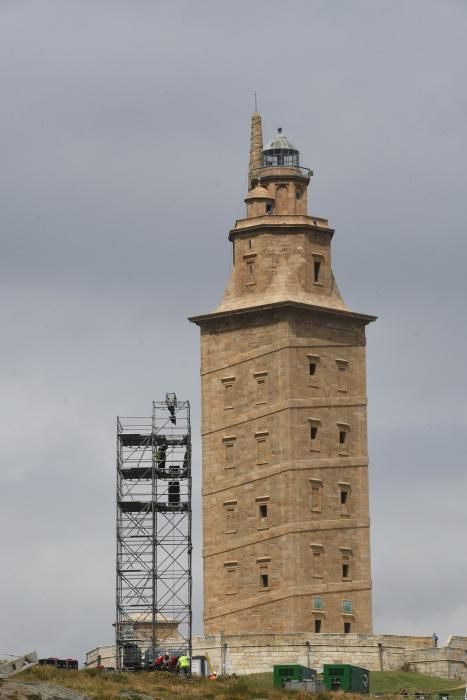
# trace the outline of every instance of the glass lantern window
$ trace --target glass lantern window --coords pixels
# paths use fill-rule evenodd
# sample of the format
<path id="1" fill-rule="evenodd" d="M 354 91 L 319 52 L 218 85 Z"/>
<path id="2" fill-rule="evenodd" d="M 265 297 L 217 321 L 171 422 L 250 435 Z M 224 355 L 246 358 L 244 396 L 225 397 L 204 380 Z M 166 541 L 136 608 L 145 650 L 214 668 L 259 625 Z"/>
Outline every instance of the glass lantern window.
<path id="1" fill-rule="evenodd" d="M 263 152 L 263 167 L 299 167 L 299 152 L 295 150 L 278 148 L 279 149 L 269 149 Z"/>

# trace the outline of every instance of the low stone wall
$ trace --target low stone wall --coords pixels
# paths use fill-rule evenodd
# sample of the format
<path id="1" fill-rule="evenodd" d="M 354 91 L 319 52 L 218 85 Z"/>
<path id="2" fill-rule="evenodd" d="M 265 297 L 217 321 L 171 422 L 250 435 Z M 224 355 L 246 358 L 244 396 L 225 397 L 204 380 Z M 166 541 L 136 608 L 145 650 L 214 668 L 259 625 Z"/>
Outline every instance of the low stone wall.
<path id="1" fill-rule="evenodd" d="M 466 652 L 467 638 L 451 637 L 446 647 L 434 648 L 431 637 L 422 637 L 387 635 L 329 634 L 298 634 L 292 635 L 267 634 L 263 635 L 241 635 L 194 637 L 193 642 L 193 655 L 207 655 L 213 671 L 239 674 L 271 671 L 274 664 L 295 663 L 319 668 L 325 663 L 348 663 L 374 670 L 398 670 L 405 666 L 409 669 L 430 675 L 467 680 Z"/>
<path id="2" fill-rule="evenodd" d="M 406 650 L 406 664 L 411 671 L 447 678 L 467 680 L 467 637 L 451 636 L 448 641 L 445 647 L 418 650 L 411 652 Z"/>
<path id="3" fill-rule="evenodd" d="M 219 635 L 193 638 L 193 655 L 207 656 L 212 670 L 221 673 L 232 673 L 241 674 L 272 671 L 274 664 L 296 663 L 319 668 L 325 663 L 348 663 L 373 670 L 399 670 L 403 668 L 428 675 L 467 681 L 467 637 L 451 636 L 444 647 L 434 648 L 431 637 L 400 636 L 395 635 L 323 634 L 298 634 L 233 635 L 225 636 Z M 115 667 L 115 646 L 109 645 L 94 649 L 86 654 L 86 667 L 91 668 L 99 665 Z"/>

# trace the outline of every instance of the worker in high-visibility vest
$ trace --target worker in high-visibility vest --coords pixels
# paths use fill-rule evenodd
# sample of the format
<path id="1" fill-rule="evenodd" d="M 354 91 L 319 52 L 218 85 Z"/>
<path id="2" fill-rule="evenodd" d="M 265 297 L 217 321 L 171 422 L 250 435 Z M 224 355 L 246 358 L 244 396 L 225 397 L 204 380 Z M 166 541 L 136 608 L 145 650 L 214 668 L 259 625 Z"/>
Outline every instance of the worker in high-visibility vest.
<path id="1" fill-rule="evenodd" d="M 178 660 L 178 661 L 177 665 L 181 673 L 183 673 L 185 677 L 186 677 L 189 672 L 190 666 L 190 662 L 188 656 L 184 655 L 181 655 Z"/>

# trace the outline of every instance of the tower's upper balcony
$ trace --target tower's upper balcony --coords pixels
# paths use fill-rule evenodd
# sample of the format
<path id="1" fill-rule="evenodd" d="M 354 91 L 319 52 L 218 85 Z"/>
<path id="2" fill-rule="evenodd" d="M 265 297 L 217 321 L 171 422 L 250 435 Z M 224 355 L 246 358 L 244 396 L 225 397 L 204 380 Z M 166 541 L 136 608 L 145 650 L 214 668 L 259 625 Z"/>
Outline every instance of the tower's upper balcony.
<path id="1" fill-rule="evenodd" d="M 285 136 L 280 127 L 275 137 L 261 151 L 256 145 L 252 150 L 253 155 L 250 159 L 249 180 L 249 190 L 245 200 L 247 207 L 247 219 L 251 220 L 266 215 L 307 215 L 307 188 L 313 171 L 300 166 L 300 154 L 298 150 Z"/>
<path id="2" fill-rule="evenodd" d="M 266 145 L 262 152 L 262 164 L 261 171 L 257 176 L 266 177 L 270 176 L 297 177 L 304 177 L 308 179 L 312 174 L 311 170 L 300 166 L 300 155 L 299 151 L 286 137 L 283 133 L 280 127 L 277 133 L 273 139 Z"/>

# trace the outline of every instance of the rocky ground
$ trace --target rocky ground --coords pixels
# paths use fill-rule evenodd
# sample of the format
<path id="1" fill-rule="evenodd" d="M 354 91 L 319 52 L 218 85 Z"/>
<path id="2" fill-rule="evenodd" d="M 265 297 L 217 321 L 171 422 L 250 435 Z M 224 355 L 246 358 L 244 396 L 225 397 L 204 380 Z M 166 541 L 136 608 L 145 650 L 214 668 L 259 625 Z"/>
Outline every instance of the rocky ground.
<path id="1" fill-rule="evenodd" d="M 31 681 L 18 681 L 12 680 L 0 682 L 0 700 L 90 700 L 87 696 L 82 694 L 77 691 L 48 683 Z"/>

